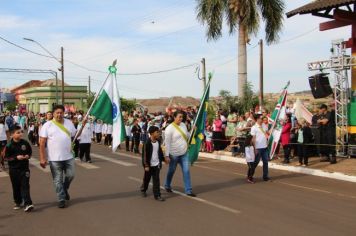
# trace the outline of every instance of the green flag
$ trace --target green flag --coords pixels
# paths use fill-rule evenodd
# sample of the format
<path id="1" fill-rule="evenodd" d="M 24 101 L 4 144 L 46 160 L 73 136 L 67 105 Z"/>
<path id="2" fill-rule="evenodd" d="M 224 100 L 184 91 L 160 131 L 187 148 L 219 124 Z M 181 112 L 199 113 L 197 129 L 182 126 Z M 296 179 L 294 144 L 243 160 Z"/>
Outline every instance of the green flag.
<path id="1" fill-rule="evenodd" d="M 113 138 L 112 151 L 115 152 L 120 143 L 124 141 L 126 136 L 123 118 L 121 111 L 121 107 L 120 98 L 115 76 L 116 70 L 115 65 L 109 67 L 110 75 L 106 80 L 102 90 L 97 100 L 94 104 L 90 114 L 101 120 L 105 123 L 113 125 L 113 129 L 112 138 Z"/>
<path id="2" fill-rule="evenodd" d="M 189 158 L 192 165 L 198 158 L 199 153 L 204 137 L 206 120 L 207 118 L 207 114 L 209 102 L 210 82 L 212 76 L 213 75 L 209 74 L 209 79 L 208 84 L 206 88 L 202 97 L 199 109 L 194 123 L 196 128 L 193 132 L 190 138 L 189 147 L 188 154 L 189 152 Z"/>

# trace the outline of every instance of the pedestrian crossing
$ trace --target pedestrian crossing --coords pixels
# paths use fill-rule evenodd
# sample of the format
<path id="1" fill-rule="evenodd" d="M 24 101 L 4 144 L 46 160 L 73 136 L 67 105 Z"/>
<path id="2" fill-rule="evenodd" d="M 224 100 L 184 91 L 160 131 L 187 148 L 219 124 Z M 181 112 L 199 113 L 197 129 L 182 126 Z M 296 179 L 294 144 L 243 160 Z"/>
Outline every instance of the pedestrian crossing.
<path id="1" fill-rule="evenodd" d="M 50 171 L 50 169 L 48 165 L 46 168 L 42 168 L 40 165 L 40 164 L 39 160 L 35 159 L 36 158 L 31 158 L 30 161 L 30 165 L 35 167 L 41 171 L 47 173 L 51 172 Z"/>
<path id="2" fill-rule="evenodd" d="M 136 164 L 132 163 L 119 160 L 118 160 L 111 158 L 101 155 L 93 153 L 91 153 L 91 157 L 92 157 L 103 160 L 111 162 L 117 164 L 127 167 L 137 166 Z"/>
<path id="3" fill-rule="evenodd" d="M 91 163 L 83 162 L 78 159 L 76 159 L 76 165 L 80 166 L 86 169 L 97 169 L 101 167 L 95 165 Z"/>

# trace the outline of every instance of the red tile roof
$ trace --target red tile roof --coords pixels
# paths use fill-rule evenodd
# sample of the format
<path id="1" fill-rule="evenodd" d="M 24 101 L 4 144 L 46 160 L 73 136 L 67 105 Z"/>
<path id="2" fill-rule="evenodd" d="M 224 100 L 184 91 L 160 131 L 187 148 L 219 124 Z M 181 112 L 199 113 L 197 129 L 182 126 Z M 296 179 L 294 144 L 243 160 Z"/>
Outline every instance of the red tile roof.
<path id="1" fill-rule="evenodd" d="M 291 11 L 286 14 L 288 18 L 298 14 L 306 14 L 311 13 L 315 11 L 325 10 L 329 8 L 333 8 L 343 6 L 348 5 L 353 3 L 356 4 L 356 0 L 316 0 L 312 2 L 296 9 Z"/>

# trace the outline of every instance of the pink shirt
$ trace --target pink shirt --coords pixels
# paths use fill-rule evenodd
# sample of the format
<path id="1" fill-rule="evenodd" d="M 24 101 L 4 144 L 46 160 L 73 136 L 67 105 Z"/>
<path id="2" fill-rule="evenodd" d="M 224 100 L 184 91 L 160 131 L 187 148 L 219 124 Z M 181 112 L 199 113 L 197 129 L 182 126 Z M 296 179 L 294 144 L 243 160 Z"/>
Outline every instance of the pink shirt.
<path id="1" fill-rule="evenodd" d="M 222 132 L 222 128 L 223 122 L 220 120 L 214 120 L 213 127 L 213 131 L 216 132 Z"/>

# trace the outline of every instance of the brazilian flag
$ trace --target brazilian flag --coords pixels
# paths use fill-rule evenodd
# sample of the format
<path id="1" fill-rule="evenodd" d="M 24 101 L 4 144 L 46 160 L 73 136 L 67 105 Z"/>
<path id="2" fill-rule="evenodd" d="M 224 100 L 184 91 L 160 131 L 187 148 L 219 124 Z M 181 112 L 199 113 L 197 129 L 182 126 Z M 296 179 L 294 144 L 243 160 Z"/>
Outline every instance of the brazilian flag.
<path id="1" fill-rule="evenodd" d="M 199 108 L 198 113 L 193 124 L 197 128 L 193 129 L 189 142 L 189 150 L 188 150 L 190 162 L 192 165 L 198 158 L 199 153 L 204 137 L 206 120 L 207 118 L 207 114 L 209 102 L 210 83 L 212 76 L 211 72 L 210 74 L 209 72 L 209 80 L 203 95 L 201 101 Z"/>

